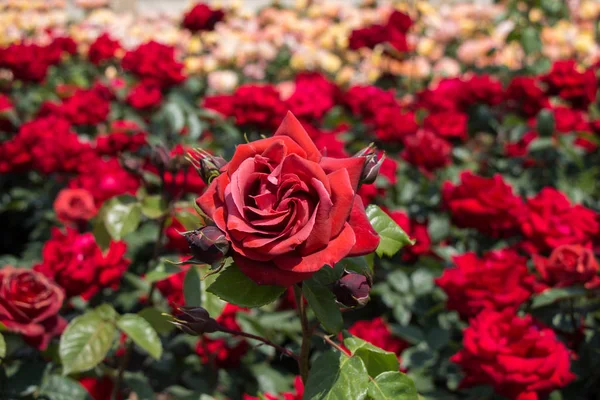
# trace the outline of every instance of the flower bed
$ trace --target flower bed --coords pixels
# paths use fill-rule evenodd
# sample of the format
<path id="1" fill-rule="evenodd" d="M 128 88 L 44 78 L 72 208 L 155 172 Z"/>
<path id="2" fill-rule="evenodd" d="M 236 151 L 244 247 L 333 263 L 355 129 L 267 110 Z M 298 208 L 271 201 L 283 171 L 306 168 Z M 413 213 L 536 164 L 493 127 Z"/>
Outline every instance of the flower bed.
<path id="1" fill-rule="evenodd" d="M 355 7 L 319 3 L 297 9 L 270 7 L 250 15 L 235 7 L 218 9 L 199 4 L 177 18 L 159 19 L 118 16 L 107 9 L 92 10 L 79 20 L 67 22 L 66 10 L 23 10 L 16 1 L 1 10 L 3 45 L 0 49 L 0 219 L 3 223 L 0 251 L 0 398 L 68 399 L 168 398 L 367 399 L 585 399 L 598 393 L 600 205 L 600 110 L 597 98 L 599 55 L 597 32 L 598 3 L 584 0 L 575 9 L 542 0 L 536 7 L 513 1 L 485 8 L 464 4 L 436 9 L 424 2 L 394 9 L 390 5 Z"/>

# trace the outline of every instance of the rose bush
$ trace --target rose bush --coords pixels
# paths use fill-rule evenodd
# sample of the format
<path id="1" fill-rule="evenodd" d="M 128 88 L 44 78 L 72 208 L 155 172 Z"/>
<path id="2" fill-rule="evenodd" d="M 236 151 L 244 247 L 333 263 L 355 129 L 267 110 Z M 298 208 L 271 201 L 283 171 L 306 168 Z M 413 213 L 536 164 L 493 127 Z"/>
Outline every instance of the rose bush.
<path id="1" fill-rule="evenodd" d="M 591 0 L 581 0 L 578 5 L 507 1 L 485 7 L 463 4 L 436 8 L 425 2 L 370 6 L 313 2 L 306 8 L 267 7 L 255 13 L 197 4 L 183 14 L 158 18 L 117 15 L 106 7 L 67 21 L 65 10 L 44 8 L 47 2 L 9 3 L 0 9 L 0 221 L 0 398 L 15 399 L 347 399 L 589 399 L 599 393 L 600 295 L 598 258 L 600 251 L 600 108 L 597 93 L 600 53 L 594 28 L 600 8 Z"/>

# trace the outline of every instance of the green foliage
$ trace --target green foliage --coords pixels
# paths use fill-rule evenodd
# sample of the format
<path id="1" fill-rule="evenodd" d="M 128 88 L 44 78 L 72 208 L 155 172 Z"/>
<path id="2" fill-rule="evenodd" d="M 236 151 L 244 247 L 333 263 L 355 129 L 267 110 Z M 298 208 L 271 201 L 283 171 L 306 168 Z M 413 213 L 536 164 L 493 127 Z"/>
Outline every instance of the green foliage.
<path id="1" fill-rule="evenodd" d="M 310 279 L 303 282 L 302 291 L 309 305 L 318 319 L 328 332 L 334 334 L 340 332 L 343 326 L 343 319 L 338 305 L 335 300 L 335 296 L 329 288 L 321 285 L 313 279 Z"/>
<path id="2" fill-rule="evenodd" d="M 137 345 L 143 349 L 155 359 L 160 359 L 163 351 L 161 342 L 156 331 L 150 323 L 141 316 L 134 314 L 125 314 L 117 319 L 117 327 L 124 333 Z"/>
<path id="3" fill-rule="evenodd" d="M 381 258 L 384 254 L 389 257 L 393 256 L 405 246 L 414 244 L 414 243 L 396 222 L 391 219 L 385 212 L 375 205 L 369 205 L 366 209 L 367 216 L 371 224 L 380 236 L 380 243 L 376 251 L 377 255 Z"/>

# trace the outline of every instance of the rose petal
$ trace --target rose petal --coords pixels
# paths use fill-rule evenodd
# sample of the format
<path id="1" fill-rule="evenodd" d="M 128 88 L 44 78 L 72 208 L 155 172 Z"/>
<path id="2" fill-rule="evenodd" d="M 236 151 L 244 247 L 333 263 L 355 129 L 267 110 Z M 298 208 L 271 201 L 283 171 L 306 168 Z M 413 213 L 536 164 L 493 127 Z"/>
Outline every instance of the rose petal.
<path id="1" fill-rule="evenodd" d="M 196 203 L 207 216 L 211 218 L 218 207 L 222 206 L 224 198 L 224 189 L 229 182 L 229 178 L 225 174 L 221 174 L 219 177 L 215 178 L 201 196 L 196 199 Z"/>
<path id="2" fill-rule="evenodd" d="M 285 136 L 280 136 L 276 138 L 274 137 L 259 140 L 249 143 L 238 145 L 234 154 L 231 160 L 224 168 L 229 176 L 235 172 L 244 161 L 264 152 L 277 141 L 281 143 L 287 148 L 287 154 L 296 154 L 303 158 L 306 158 L 306 151 L 297 143 L 292 138 Z"/>
<path id="3" fill-rule="evenodd" d="M 316 217 L 312 231 L 302 246 L 298 249 L 301 255 L 306 255 L 313 253 L 326 247 L 331 237 L 332 224 L 331 213 L 333 204 L 329 194 L 322 183 L 314 178 L 311 181 L 312 185 L 317 191 L 319 195 L 319 205 L 316 211 Z"/>
<path id="4" fill-rule="evenodd" d="M 343 258 L 346 257 L 356 242 L 355 233 L 347 222 L 341 233 L 335 238 L 329 242 L 327 247 L 317 252 L 304 256 L 297 253 L 293 253 L 282 255 L 273 259 L 278 268 L 289 271 L 300 272 L 314 272 L 326 265 L 333 266 Z"/>
<path id="5" fill-rule="evenodd" d="M 233 257 L 236 264 L 242 272 L 256 283 L 260 285 L 275 285 L 287 287 L 307 279 L 311 277 L 314 273 L 310 272 L 306 273 L 287 271 L 279 269 L 271 262 L 261 262 L 252 260 L 235 253 Z"/>
<path id="6" fill-rule="evenodd" d="M 331 211 L 331 215 L 330 219 L 332 224 L 331 232 L 331 236 L 336 236 L 340 233 L 348 219 L 354 203 L 355 192 L 352 189 L 349 175 L 347 169 L 341 169 L 329 174 L 328 178 L 331 186 L 332 194 L 331 198 L 333 203 L 333 207 Z"/>
<path id="7" fill-rule="evenodd" d="M 321 158 L 321 154 L 308 134 L 294 115 L 289 110 L 281 124 L 274 135 L 276 137 L 286 136 L 292 138 L 300 147 L 306 151 L 306 159 L 317 163 Z"/>
<path id="8" fill-rule="evenodd" d="M 281 176 L 285 177 L 286 174 L 297 175 L 300 180 L 304 182 L 310 182 L 312 178 L 314 178 L 323 183 L 328 193 L 330 193 L 330 186 L 326 174 L 319 164 L 303 159 L 293 153 L 285 159 L 282 164 Z"/>
<path id="9" fill-rule="evenodd" d="M 352 186 L 353 192 L 357 191 L 359 182 L 361 177 L 364 165 L 365 159 L 361 157 L 343 158 L 339 159 L 335 158 L 323 157 L 319 164 L 327 174 L 334 172 L 340 169 L 346 169 L 348 172 Z"/>
<path id="10" fill-rule="evenodd" d="M 356 243 L 348 255 L 349 256 L 358 256 L 368 254 L 374 252 L 378 246 L 381 238 L 371 225 L 366 215 L 364 207 L 360 196 L 355 196 L 354 204 L 350 216 L 349 222 L 356 236 Z"/>

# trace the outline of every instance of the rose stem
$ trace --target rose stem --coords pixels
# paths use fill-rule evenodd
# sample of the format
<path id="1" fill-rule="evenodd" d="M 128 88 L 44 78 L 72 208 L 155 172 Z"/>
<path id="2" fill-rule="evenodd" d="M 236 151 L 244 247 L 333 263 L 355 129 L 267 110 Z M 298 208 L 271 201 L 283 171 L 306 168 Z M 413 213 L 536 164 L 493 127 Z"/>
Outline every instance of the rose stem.
<path id="1" fill-rule="evenodd" d="M 292 358 L 297 361 L 299 361 L 299 356 L 288 349 L 270 341 L 268 339 L 255 335 L 241 331 L 234 330 L 223 327 L 219 329 L 222 332 L 231 334 L 232 335 L 245 337 L 251 339 L 257 340 L 261 342 L 274 348 L 283 354 L 288 356 Z"/>
<path id="2" fill-rule="evenodd" d="M 302 331 L 302 336 L 301 353 L 299 363 L 300 374 L 303 382 L 305 385 L 308 378 L 311 333 L 307 318 L 306 308 L 300 286 L 294 285 L 294 291 L 296 302 L 296 306 L 300 316 Z"/>
<path id="3" fill-rule="evenodd" d="M 325 334 L 321 332 L 317 331 L 316 335 L 320 337 L 326 342 L 346 356 L 349 356 L 346 350 L 345 350 L 339 345 L 333 341 L 330 337 Z"/>

